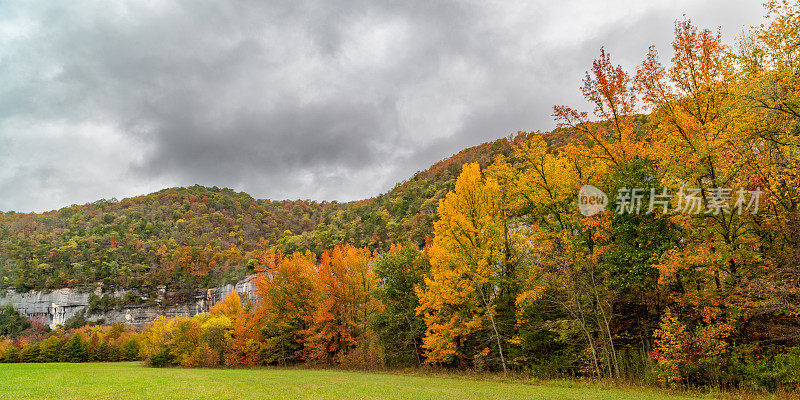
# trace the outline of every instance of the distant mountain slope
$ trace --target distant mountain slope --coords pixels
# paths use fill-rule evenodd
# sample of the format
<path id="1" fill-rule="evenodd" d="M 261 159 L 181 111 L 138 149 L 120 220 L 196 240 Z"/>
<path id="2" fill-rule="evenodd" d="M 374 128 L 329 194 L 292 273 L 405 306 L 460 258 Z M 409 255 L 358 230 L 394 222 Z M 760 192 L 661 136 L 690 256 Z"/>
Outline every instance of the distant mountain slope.
<path id="1" fill-rule="evenodd" d="M 233 282 L 254 271 L 265 251 L 274 246 L 284 251 L 308 249 L 318 253 L 338 243 L 348 243 L 373 249 L 386 249 L 391 243 L 406 242 L 422 244 L 431 232 L 438 202 L 450 188 L 464 163 L 479 162 L 485 167 L 499 154 L 508 154 L 512 148 L 509 140 L 502 139 L 466 149 L 398 184 L 388 193 L 369 199 L 347 203 L 330 202 L 257 200 L 246 194 L 231 190 L 198 186 L 165 189 L 155 193 L 121 200 L 103 200 L 39 214 L 0 213 L 0 286 L 20 291 L 53 289 L 65 287 L 87 287 L 102 281 L 107 288 L 136 287 L 152 291 L 161 284 L 188 291 L 197 288 Z"/>
<path id="2" fill-rule="evenodd" d="M 323 216 L 339 205 L 325 202 L 256 200 L 244 193 L 237 193 L 232 190 L 195 186 L 187 188 L 171 188 L 147 195 L 116 201 L 103 200 L 92 203 L 40 214 L 6 214 L 0 216 L 0 278 L 4 287 L 13 287 L 20 291 L 69 287 L 101 281 L 111 287 L 145 287 L 168 283 L 185 287 L 237 280 L 248 272 L 248 259 L 256 249 L 273 244 L 287 230 L 301 231 L 313 229 Z"/>
<path id="3" fill-rule="evenodd" d="M 373 249 L 387 249 L 393 243 L 402 243 L 411 242 L 420 246 L 424 244 L 426 237 L 432 234 L 432 226 L 439 200 L 452 188 L 462 166 L 467 163 L 478 162 L 485 168 L 499 155 L 510 155 L 513 143 L 507 139 L 500 139 L 495 141 L 468 148 L 415 174 L 412 178 L 399 183 L 390 191 L 377 197 L 348 203 L 325 215 L 315 229 L 295 235 L 282 238 L 278 243 L 279 248 L 287 252 L 307 248 L 319 253 L 337 243 L 350 243 L 358 247 L 367 247 Z"/>

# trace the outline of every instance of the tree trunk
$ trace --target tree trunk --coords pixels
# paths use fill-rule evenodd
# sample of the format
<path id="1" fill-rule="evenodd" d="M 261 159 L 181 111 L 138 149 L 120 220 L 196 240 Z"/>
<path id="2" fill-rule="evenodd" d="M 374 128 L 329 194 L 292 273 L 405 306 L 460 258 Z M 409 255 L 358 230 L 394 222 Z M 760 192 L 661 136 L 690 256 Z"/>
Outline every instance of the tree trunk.
<path id="1" fill-rule="evenodd" d="M 502 366 L 504 374 L 507 373 L 507 367 L 503 352 L 502 343 L 499 333 L 496 327 L 495 321 L 492 314 L 485 296 L 483 288 L 479 284 L 479 288 L 481 293 L 481 297 L 484 303 L 487 313 L 489 316 L 492 327 L 495 334 L 496 341 L 498 348 Z"/>

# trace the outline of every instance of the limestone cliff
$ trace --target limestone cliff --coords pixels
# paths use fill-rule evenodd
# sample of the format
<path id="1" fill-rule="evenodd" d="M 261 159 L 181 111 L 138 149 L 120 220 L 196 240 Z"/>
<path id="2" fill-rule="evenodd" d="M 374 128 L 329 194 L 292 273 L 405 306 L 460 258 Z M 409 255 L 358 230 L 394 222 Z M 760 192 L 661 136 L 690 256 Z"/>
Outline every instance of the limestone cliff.
<path id="1" fill-rule="evenodd" d="M 213 288 L 196 290 L 191 301 L 179 304 L 164 305 L 164 297 L 168 292 L 166 287 L 159 287 L 157 299 L 150 299 L 134 290 L 119 290 L 111 292 L 104 292 L 101 286 L 96 287 L 93 292 L 97 297 L 110 296 L 115 299 L 134 298 L 141 300 L 141 304 L 126 304 L 104 310 L 90 309 L 90 297 L 93 291 L 82 291 L 67 288 L 55 290 L 47 293 L 33 291 L 25 293 L 18 293 L 12 290 L 0 293 L 0 307 L 10 304 L 19 312 L 28 318 L 41 321 L 54 329 L 82 311 L 87 319 L 93 321 L 102 320 L 106 323 L 120 322 L 132 325 L 145 325 L 161 315 L 169 317 L 190 317 L 207 311 L 216 303 L 233 291 L 239 293 L 243 300 L 255 300 L 256 296 L 251 281 L 252 275 L 234 284 L 230 284 Z"/>

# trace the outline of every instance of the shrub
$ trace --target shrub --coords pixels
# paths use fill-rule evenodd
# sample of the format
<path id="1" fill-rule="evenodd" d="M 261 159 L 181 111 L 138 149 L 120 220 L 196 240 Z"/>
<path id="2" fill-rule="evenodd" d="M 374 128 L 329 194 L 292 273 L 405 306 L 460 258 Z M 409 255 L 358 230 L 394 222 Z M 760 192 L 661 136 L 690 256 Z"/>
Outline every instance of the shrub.
<path id="1" fill-rule="evenodd" d="M 2 356 L 2 362 L 7 363 L 13 363 L 20 362 L 20 349 L 14 345 L 7 347 Z"/>
<path id="2" fill-rule="evenodd" d="M 161 349 L 161 351 L 150 356 L 147 361 L 147 364 L 152 367 L 164 367 L 174 365 L 174 358 L 169 349 Z"/>
<path id="3" fill-rule="evenodd" d="M 38 361 L 39 352 L 39 347 L 38 343 L 28 343 L 21 349 L 19 358 L 21 362 L 25 362 L 30 363 Z"/>
<path id="4" fill-rule="evenodd" d="M 762 356 L 762 351 L 750 347 L 741 346 L 737 351 L 737 355 L 733 358 L 729 372 L 729 379 L 741 386 L 764 389 L 773 392 L 779 389 L 790 389 L 800 387 L 800 347 L 792 347 L 772 355 Z"/>

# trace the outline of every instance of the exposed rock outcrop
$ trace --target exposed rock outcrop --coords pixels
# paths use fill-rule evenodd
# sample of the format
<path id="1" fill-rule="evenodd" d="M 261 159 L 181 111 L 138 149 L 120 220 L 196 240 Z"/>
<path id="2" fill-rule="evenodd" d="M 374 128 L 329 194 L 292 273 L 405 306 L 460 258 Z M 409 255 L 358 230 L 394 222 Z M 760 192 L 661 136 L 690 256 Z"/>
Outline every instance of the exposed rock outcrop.
<path id="1" fill-rule="evenodd" d="M 54 329 L 63 324 L 70 318 L 83 312 L 87 320 L 95 321 L 103 319 L 105 323 L 120 322 L 132 325 L 145 325 L 161 315 L 168 317 L 189 317 L 205 312 L 231 292 L 236 292 L 245 300 L 256 300 L 256 295 L 251 281 L 252 275 L 239 282 L 218 287 L 196 290 L 193 301 L 172 305 L 164 305 L 164 297 L 167 293 L 167 287 L 159 287 L 158 297 L 152 300 L 134 290 L 119 290 L 105 293 L 100 285 L 93 291 L 97 297 L 110 296 L 116 299 L 131 297 L 141 300 L 141 304 L 128 304 L 110 308 L 106 310 L 90 310 L 90 296 L 92 292 L 66 288 L 56 290 L 46 293 L 33 291 L 25 293 L 18 293 L 12 290 L 0 293 L 0 307 L 10 304 L 19 312 L 28 318 L 41 321 Z"/>

